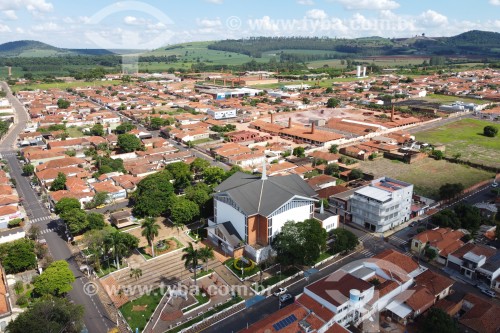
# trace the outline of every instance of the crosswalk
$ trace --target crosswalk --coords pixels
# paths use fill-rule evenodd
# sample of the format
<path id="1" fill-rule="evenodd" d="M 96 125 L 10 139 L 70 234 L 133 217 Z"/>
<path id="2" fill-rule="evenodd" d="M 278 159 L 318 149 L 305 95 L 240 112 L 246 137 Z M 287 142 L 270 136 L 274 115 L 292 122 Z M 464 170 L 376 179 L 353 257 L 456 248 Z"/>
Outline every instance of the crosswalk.
<path id="1" fill-rule="evenodd" d="M 41 229 L 40 234 L 47 234 L 51 232 L 55 232 L 57 230 L 54 228 L 49 228 L 47 229 L 42 230 Z"/>
<path id="2" fill-rule="evenodd" d="M 375 237 L 372 234 L 368 233 L 365 234 L 357 239 L 361 242 L 365 242 L 364 241 Z"/>
<path id="3" fill-rule="evenodd" d="M 32 223 L 35 223 L 45 221 L 51 220 L 53 218 L 50 216 L 43 216 L 45 217 L 40 217 L 32 219 L 30 219 L 31 224 Z"/>
<path id="4" fill-rule="evenodd" d="M 389 237 L 389 241 L 394 244 L 399 245 L 405 245 L 409 242 L 407 241 L 402 239 L 396 236 L 393 235 Z"/>
<path id="5" fill-rule="evenodd" d="M 360 251 L 361 254 L 367 257 L 373 257 L 375 254 L 369 250 L 367 249 L 363 249 L 365 250 Z"/>
<path id="6" fill-rule="evenodd" d="M 4 157 L 14 156 L 17 156 L 17 153 L 13 152 L 10 152 L 6 153 L 2 153 L 0 154 Z"/>

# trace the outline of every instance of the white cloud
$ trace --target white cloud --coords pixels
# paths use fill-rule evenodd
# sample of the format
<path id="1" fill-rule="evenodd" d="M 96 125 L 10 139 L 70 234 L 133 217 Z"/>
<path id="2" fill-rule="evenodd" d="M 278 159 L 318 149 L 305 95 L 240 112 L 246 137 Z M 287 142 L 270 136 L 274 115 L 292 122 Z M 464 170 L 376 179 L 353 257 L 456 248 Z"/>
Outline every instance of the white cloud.
<path id="1" fill-rule="evenodd" d="M 313 9 L 306 12 L 306 17 L 311 19 L 320 20 L 326 19 L 328 16 L 324 10 L 318 9 Z"/>
<path id="2" fill-rule="evenodd" d="M 47 22 L 33 27 L 33 30 L 39 32 L 51 31 L 51 32 L 63 30 L 61 29 L 63 28 L 56 23 L 52 22 Z"/>
<path id="3" fill-rule="evenodd" d="M 213 4 L 217 4 L 218 5 L 223 4 L 224 0 L 205 0 L 208 2 Z"/>
<path id="4" fill-rule="evenodd" d="M 220 19 L 218 18 L 213 20 L 207 19 L 197 19 L 197 24 L 202 27 L 207 28 L 211 28 L 218 27 L 222 26 L 222 23 Z"/>
<path id="5" fill-rule="evenodd" d="M 400 7 L 399 3 L 393 0 L 338 0 L 334 0 L 339 3 L 349 10 L 388 10 L 395 9 Z"/>
<path id="6" fill-rule="evenodd" d="M 12 32 L 11 31 L 11 30 L 9 26 L 5 25 L 0 23 L 0 33 Z"/>
<path id="7" fill-rule="evenodd" d="M 22 28 L 18 27 L 15 29 L 16 33 L 21 34 L 22 34 L 26 31 Z"/>
<path id="8" fill-rule="evenodd" d="M 429 26 L 440 26 L 448 23 L 448 18 L 445 16 L 435 11 L 431 10 L 426 10 L 428 11 L 424 12 L 420 15 L 420 18 L 424 24 L 424 25 Z"/>
<path id="9" fill-rule="evenodd" d="M 125 24 L 132 25 L 142 25 L 146 23 L 146 22 L 144 19 L 135 17 L 133 16 L 125 16 L 123 20 Z"/>
<path id="10" fill-rule="evenodd" d="M 86 16 L 80 16 L 78 17 L 67 17 L 63 18 L 63 22 L 69 24 L 77 24 L 88 23 L 90 19 Z"/>
<path id="11" fill-rule="evenodd" d="M 12 20 L 17 20 L 18 18 L 15 11 L 13 10 L 6 10 L 2 12 L 7 19 Z"/>
<path id="12" fill-rule="evenodd" d="M 314 5 L 314 1 L 312 0 L 297 0 L 297 4 L 302 5 L 310 6 Z"/>
<path id="13" fill-rule="evenodd" d="M 47 2 L 44 0 L 13 0 L 9 1 L 0 1 L 0 10 L 4 11 L 7 10 L 13 10 L 26 9 L 31 12 L 48 12 L 53 10 L 53 6 L 52 3 Z"/>
<path id="14" fill-rule="evenodd" d="M 489 3 L 496 6 L 500 6 L 500 0 L 490 0 Z"/>

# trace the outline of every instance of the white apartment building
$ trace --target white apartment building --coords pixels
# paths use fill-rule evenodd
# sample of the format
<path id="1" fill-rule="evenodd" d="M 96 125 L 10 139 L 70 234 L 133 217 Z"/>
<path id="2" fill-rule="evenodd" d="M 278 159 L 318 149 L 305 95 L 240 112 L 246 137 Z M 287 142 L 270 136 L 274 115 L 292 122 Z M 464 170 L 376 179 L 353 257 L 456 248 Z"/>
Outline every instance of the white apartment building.
<path id="1" fill-rule="evenodd" d="M 374 180 L 367 186 L 355 191 L 350 200 L 350 204 L 352 217 L 352 222 L 357 224 L 373 232 L 384 232 L 401 224 L 409 220 L 411 212 L 411 208 L 413 191 L 413 185 L 405 182 L 386 177 L 382 177 Z"/>

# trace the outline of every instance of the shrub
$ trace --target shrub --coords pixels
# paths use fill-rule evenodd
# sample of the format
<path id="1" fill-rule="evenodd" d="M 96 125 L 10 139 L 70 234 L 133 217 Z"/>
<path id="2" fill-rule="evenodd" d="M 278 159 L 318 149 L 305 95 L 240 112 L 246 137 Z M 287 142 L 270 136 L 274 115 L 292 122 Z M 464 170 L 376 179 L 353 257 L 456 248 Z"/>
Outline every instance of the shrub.
<path id="1" fill-rule="evenodd" d="M 16 304 L 22 307 L 28 304 L 28 297 L 25 295 L 20 296 L 17 300 L 16 303 Z"/>
<path id="2" fill-rule="evenodd" d="M 14 219 L 8 222 L 8 227 L 11 228 L 20 226 L 20 225 L 22 221 L 23 220 L 19 218 L 15 218 L 17 219 Z"/>
<path id="3" fill-rule="evenodd" d="M 242 269 L 242 265 L 247 265 L 247 264 L 243 262 L 241 258 L 237 258 L 239 259 L 234 260 L 233 264 L 234 268 L 241 272 Z M 248 267 L 243 267 L 243 271 L 247 272 L 253 270 L 255 267 L 255 262 L 249 259 L 247 259 L 249 262 Z"/>

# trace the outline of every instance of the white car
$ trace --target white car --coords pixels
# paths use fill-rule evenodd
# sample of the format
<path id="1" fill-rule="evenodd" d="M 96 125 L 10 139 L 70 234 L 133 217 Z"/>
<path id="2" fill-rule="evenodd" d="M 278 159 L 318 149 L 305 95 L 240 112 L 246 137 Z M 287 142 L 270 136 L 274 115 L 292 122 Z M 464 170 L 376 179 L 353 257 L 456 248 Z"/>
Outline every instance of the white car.
<path id="1" fill-rule="evenodd" d="M 272 294 L 275 296 L 279 296 L 286 293 L 287 292 L 287 288 L 286 287 L 284 288 L 279 288 Z"/>

